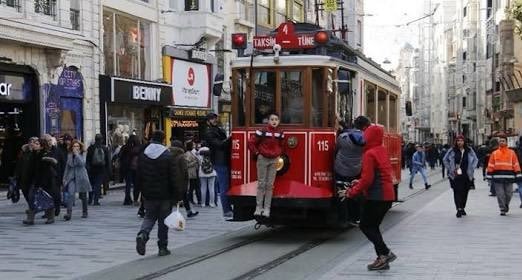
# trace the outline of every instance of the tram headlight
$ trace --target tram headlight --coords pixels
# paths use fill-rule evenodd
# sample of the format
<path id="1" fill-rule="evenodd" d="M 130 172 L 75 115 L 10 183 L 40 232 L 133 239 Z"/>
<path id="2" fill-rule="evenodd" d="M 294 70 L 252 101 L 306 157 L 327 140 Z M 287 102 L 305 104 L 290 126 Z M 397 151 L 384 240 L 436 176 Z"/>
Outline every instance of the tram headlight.
<path id="1" fill-rule="evenodd" d="M 290 160 L 289 158 L 285 153 L 277 158 L 276 165 L 277 175 L 280 176 L 286 173 L 288 170 L 290 166 Z"/>

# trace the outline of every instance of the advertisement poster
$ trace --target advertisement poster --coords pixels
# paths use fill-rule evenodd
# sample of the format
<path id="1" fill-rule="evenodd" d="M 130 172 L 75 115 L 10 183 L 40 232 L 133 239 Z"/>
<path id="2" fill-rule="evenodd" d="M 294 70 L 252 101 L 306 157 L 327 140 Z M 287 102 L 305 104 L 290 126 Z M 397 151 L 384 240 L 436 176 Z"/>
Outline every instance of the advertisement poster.
<path id="1" fill-rule="evenodd" d="M 172 68 L 173 95 L 174 105 L 177 106 L 189 107 L 210 108 L 211 97 L 210 93 L 211 87 L 211 65 L 195 63 L 177 59 L 173 59 Z"/>

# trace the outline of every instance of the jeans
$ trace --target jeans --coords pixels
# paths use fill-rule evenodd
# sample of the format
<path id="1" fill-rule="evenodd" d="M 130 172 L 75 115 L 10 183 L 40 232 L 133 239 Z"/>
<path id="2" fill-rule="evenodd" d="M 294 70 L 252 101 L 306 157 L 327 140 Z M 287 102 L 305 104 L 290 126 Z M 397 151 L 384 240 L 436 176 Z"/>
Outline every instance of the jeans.
<path id="1" fill-rule="evenodd" d="M 520 196 L 521 204 L 522 206 L 522 181 L 521 183 L 517 183 L 519 195 Z"/>
<path id="2" fill-rule="evenodd" d="M 229 187 L 229 179 L 230 171 L 228 166 L 224 165 L 215 165 L 214 168 L 216 170 L 217 174 L 217 179 L 219 190 L 220 197 L 223 211 L 224 214 L 229 214 L 232 210 L 231 206 L 228 199 L 227 194 Z"/>
<path id="3" fill-rule="evenodd" d="M 104 175 L 102 174 L 94 174 L 92 177 L 91 186 L 92 184 L 92 190 L 89 194 L 89 205 L 91 202 L 98 205 L 101 192 L 101 187 L 103 183 Z"/>
<path id="4" fill-rule="evenodd" d="M 126 172 L 125 177 L 125 201 L 131 201 L 131 189 L 133 189 L 135 188 L 136 176 L 136 170 L 132 170 L 130 169 Z M 138 199 L 136 195 L 134 195 L 134 201 L 136 201 Z"/>
<path id="5" fill-rule="evenodd" d="M 209 203 L 214 203 L 215 205 L 215 193 L 214 188 L 216 179 L 216 175 L 211 177 L 200 177 L 200 182 L 201 200 L 204 204 L 207 200 L 207 192 L 209 195 L 209 200 L 208 198 Z"/>
<path id="6" fill-rule="evenodd" d="M 277 173 L 276 166 L 277 158 L 267 158 L 259 154 L 257 161 L 257 168 L 258 182 L 256 200 L 256 209 L 264 209 L 265 211 L 270 210 L 273 191 L 273 184 Z"/>
<path id="7" fill-rule="evenodd" d="M 450 179 L 450 184 L 454 194 L 454 201 L 456 209 L 459 210 L 465 209 L 467 201 L 471 183 L 467 176 L 458 176 L 454 178 L 456 179 Z"/>
<path id="8" fill-rule="evenodd" d="M 389 209 L 391 208 L 392 202 L 390 201 L 378 201 L 368 200 L 363 203 L 360 222 L 359 227 L 363 233 L 374 245 L 377 256 L 388 255 L 390 251 L 384 241 L 381 233 L 379 227 L 382 222 L 384 217 Z"/>
<path id="9" fill-rule="evenodd" d="M 509 208 L 509 204 L 512 197 L 513 189 L 513 184 L 511 183 L 507 183 L 493 182 L 495 188 L 497 200 L 499 207 L 501 212 L 506 212 Z"/>
<path id="10" fill-rule="evenodd" d="M 80 192 L 79 195 L 79 197 L 82 203 L 82 211 L 85 215 L 86 214 L 88 210 L 87 201 L 87 196 L 86 192 Z M 68 201 L 66 201 L 67 207 L 67 212 L 70 213 L 72 212 L 72 208 L 75 200 L 75 193 L 72 193 L 67 190 L 68 194 L 69 192 Z"/>
<path id="11" fill-rule="evenodd" d="M 421 168 L 414 171 L 413 170 L 410 176 L 410 185 L 413 185 L 413 181 L 415 176 L 417 172 L 420 172 L 421 175 L 425 184 L 428 184 L 427 176 L 425 168 Z"/>
<path id="12" fill-rule="evenodd" d="M 172 205 L 171 201 L 167 200 L 144 200 L 145 213 L 145 217 L 143 222 L 141 228 L 140 232 L 146 232 L 148 237 L 149 236 L 157 220 L 158 223 L 158 244 L 166 246 L 168 242 L 168 227 L 164 223 L 164 219 L 170 214 L 172 209 Z"/>

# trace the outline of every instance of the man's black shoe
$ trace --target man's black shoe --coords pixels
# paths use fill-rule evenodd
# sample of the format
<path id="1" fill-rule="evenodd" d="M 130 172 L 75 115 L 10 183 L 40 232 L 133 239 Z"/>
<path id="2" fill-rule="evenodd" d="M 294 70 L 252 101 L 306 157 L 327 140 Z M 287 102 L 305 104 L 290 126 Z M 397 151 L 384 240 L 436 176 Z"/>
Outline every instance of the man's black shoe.
<path id="1" fill-rule="evenodd" d="M 140 208 L 137 213 L 137 214 L 140 218 L 144 218 L 145 216 L 145 210 L 142 208 Z"/>
<path id="2" fill-rule="evenodd" d="M 146 249 L 146 243 L 148 239 L 147 234 L 144 232 L 140 232 L 136 238 L 136 250 L 139 255 L 145 255 Z"/>
<path id="3" fill-rule="evenodd" d="M 427 184 L 425 184 L 425 188 L 427 191 L 430 187 L 431 189 L 431 185 Z"/>
<path id="4" fill-rule="evenodd" d="M 461 213 L 463 216 L 467 216 L 467 214 L 463 208 L 461 211 Z"/>
<path id="5" fill-rule="evenodd" d="M 462 213 L 459 209 L 456 214 L 457 219 L 458 218 L 461 218 L 462 217 Z"/>
<path id="6" fill-rule="evenodd" d="M 409 189 L 413 189 L 413 187 L 410 183 L 409 188 Z"/>
<path id="7" fill-rule="evenodd" d="M 489 196 L 491 197 L 495 197 L 496 195 L 497 194 L 490 193 Z"/>
<path id="8" fill-rule="evenodd" d="M 190 218 L 197 216 L 199 213 L 198 211 L 190 211 L 189 213 L 188 211 L 187 217 Z"/>

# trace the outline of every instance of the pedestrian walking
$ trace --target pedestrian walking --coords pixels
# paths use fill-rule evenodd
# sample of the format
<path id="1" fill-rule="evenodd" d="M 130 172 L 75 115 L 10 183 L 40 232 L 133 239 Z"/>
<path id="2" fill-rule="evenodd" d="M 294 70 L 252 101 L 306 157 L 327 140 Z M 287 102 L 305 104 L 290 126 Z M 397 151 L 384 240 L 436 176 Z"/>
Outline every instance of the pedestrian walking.
<path id="1" fill-rule="evenodd" d="M 420 173 L 423 179 L 425 185 L 425 189 L 429 189 L 431 186 L 428 182 L 426 171 L 426 157 L 423 146 L 417 143 L 416 147 L 417 151 L 413 154 L 412 159 L 412 172 L 410 176 L 409 188 L 413 190 L 413 181 L 416 174 L 418 172 Z"/>
<path id="2" fill-rule="evenodd" d="M 232 208 L 229 202 L 227 195 L 230 179 L 230 170 L 229 166 L 230 156 L 230 148 L 231 142 L 230 137 L 227 137 L 225 130 L 218 125 L 218 115 L 214 113 L 209 113 L 207 116 L 207 123 L 208 127 L 204 135 L 204 139 L 210 150 L 212 163 L 214 168 L 217 173 L 217 181 L 221 203 L 223 211 L 223 215 L 225 219 L 233 218 Z"/>
<path id="3" fill-rule="evenodd" d="M 450 146 L 447 144 L 445 144 L 442 148 L 441 150 L 440 157 L 442 172 L 441 171 L 443 180 L 444 179 L 446 174 L 446 168 L 444 162 L 444 158 L 449 150 L 450 150 Z"/>
<path id="4" fill-rule="evenodd" d="M 176 186 L 183 185 L 187 191 L 185 193 L 183 197 L 183 205 L 187 213 L 187 217 L 191 218 L 196 216 L 200 213 L 197 211 L 192 211 L 188 196 L 188 187 L 187 189 L 189 183 L 188 174 L 187 160 L 185 156 L 185 151 L 184 146 L 182 142 L 178 140 L 171 140 L 171 146 L 169 150 L 172 155 L 173 156 L 176 168 L 174 178 Z"/>
<path id="5" fill-rule="evenodd" d="M 86 158 L 84 150 L 84 146 L 79 140 L 73 140 L 69 148 L 69 153 L 67 157 L 67 161 L 64 173 L 63 186 L 64 190 L 68 195 L 68 201 L 66 201 L 67 209 L 67 214 L 63 216 L 66 221 L 70 220 L 72 216 L 72 209 L 76 196 L 77 192 L 82 203 L 82 218 L 87 218 L 88 216 L 87 195 L 92 189 L 89 179 L 86 167 Z"/>
<path id="6" fill-rule="evenodd" d="M 408 168 L 410 172 L 410 177 L 412 173 L 413 175 L 413 168 L 412 159 L 413 155 L 416 151 L 415 144 L 413 143 L 408 143 L 406 146 L 405 156 L 406 158 L 406 163 Z"/>
<path id="7" fill-rule="evenodd" d="M 104 138 L 102 134 L 95 134 L 95 143 L 90 146 L 87 151 L 87 155 L 86 159 L 87 163 L 87 168 L 89 176 L 90 181 L 92 185 L 92 190 L 89 194 L 89 198 L 88 199 L 89 205 L 100 206 L 99 200 L 101 195 L 101 189 L 103 184 L 107 177 L 110 177 L 111 170 L 110 165 L 111 165 L 110 154 L 108 148 L 103 144 Z"/>
<path id="8" fill-rule="evenodd" d="M 443 160 L 447 170 L 451 188 L 453 189 L 455 206 L 457 211 L 456 216 L 458 218 L 467 215 L 465 209 L 468 197 L 468 194 L 474 178 L 474 171 L 478 163 L 478 159 L 473 149 L 472 149 L 466 145 L 464 136 L 460 135 L 456 139 L 455 146 L 447 152 Z"/>
<path id="9" fill-rule="evenodd" d="M 437 148 L 436 148 L 434 144 L 430 144 L 426 153 L 427 162 L 428 161 L 432 171 L 433 170 L 434 170 L 439 157 L 439 152 Z"/>
<path id="10" fill-rule="evenodd" d="M 211 159 L 211 153 L 209 148 L 204 146 L 199 149 L 198 154 L 199 158 L 199 168 L 198 172 L 200 183 L 201 200 L 202 202 L 201 207 L 205 207 L 205 205 L 207 198 L 207 193 L 209 196 L 209 206 L 213 208 L 216 207 L 215 200 L 215 193 L 214 189 L 215 183 L 217 177 L 217 173 L 214 168 Z"/>
<path id="11" fill-rule="evenodd" d="M 199 171 L 199 160 L 197 156 L 192 152 L 194 149 L 194 142 L 188 141 L 185 146 L 186 149 L 185 156 L 187 162 L 189 185 L 188 192 L 189 202 L 201 206 L 203 202 L 202 201 L 201 191 L 198 173 Z M 197 201 L 194 201 L 194 193 L 195 193 Z"/>
<path id="12" fill-rule="evenodd" d="M 519 164 L 522 162 L 522 136 L 520 136 L 518 141 L 517 144 L 517 150 L 516 148 L 517 153 L 517 157 Z M 520 207 L 521 209 L 522 207 L 522 180 L 518 180 L 517 183 L 517 190 L 519 194 L 521 202 Z"/>
<path id="13" fill-rule="evenodd" d="M 277 113 L 271 113 L 268 117 L 268 125 L 262 129 L 256 130 L 254 137 L 249 140 L 248 146 L 251 152 L 257 157 L 257 161 L 256 165 L 257 169 L 257 179 L 258 181 L 256 199 L 256 206 L 254 216 L 263 216 L 267 218 L 270 217 L 271 205 L 275 178 L 277 173 L 276 164 L 279 156 L 283 155 L 284 149 L 284 132 L 279 128 L 280 118 Z"/>
<path id="14" fill-rule="evenodd" d="M 345 182 L 350 182 L 360 178 L 362 163 L 362 159 L 365 142 L 362 131 L 372 124 L 368 117 L 360 116 L 354 120 L 353 127 L 345 123 L 344 128 L 339 135 L 336 142 L 334 168 L 336 181 Z M 347 219 L 352 223 L 357 224 L 360 218 L 360 202 L 354 199 L 346 200 Z M 339 210 L 340 215 L 345 215 L 345 211 Z"/>
<path id="15" fill-rule="evenodd" d="M 28 143 L 23 145 L 21 149 L 19 157 L 16 164 L 15 175 L 15 179 L 28 205 L 30 204 L 29 195 L 29 191 L 33 178 L 34 166 L 35 162 L 34 160 L 35 154 L 39 151 L 40 147 L 40 140 L 36 137 L 31 137 L 28 141 Z"/>
<path id="16" fill-rule="evenodd" d="M 389 269 L 389 263 L 395 260 L 396 256 L 387 246 L 384 241 L 379 227 L 395 199 L 392 178 L 392 168 L 388 153 L 383 145 L 384 131 L 382 127 L 375 125 L 370 125 L 364 132 L 364 138 L 366 143 L 362 161 L 362 168 L 361 179 L 352 181 L 352 186 L 346 191 L 339 191 L 340 197 L 354 198 L 360 195 L 364 195 L 366 199 L 363 203 L 361 210 L 361 217 L 359 228 L 374 245 L 377 256 L 374 262 L 367 266 L 368 270 L 384 270 Z"/>
<path id="17" fill-rule="evenodd" d="M 138 159 L 137 180 L 136 182 L 144 197 L 145 213 L 145 217 L 136 238 L 136 249 L 139 255 L 144 255 L 146 250 L 146 244 L 149 239 L 149 235 L 157 221 L 158 225 L 158 240 L 159 256 L 169 255 L 170 251 L 167 249 L 168 241 L 168 228 L 164 223 L 164 219 L 171 213 L 172 205 L 183 199 L 186 189 L 186 185 L 177 185 L 175 180 L 177 167 L 174 158 L 166 146 L 162 144 L 165 138 L 164 131 L 156 131 L 152 132 L 151 142 L 140 155 Z"/>
<path id="18" fill-rule="evenodd" d="M 503 135 L 498 138 L 499 148 L 490 155 L 487 171 L 487 175 L 494 185 L 498 204 L 500 209 L 500 215 L 505 216 L 509 211 L 509 204 L 512 197 L 513 189 L 513 183 L 521 179 L 521 171 L 516 153 L 507 147 L 507 137 Z"/>
<path id="19" fill-rule="evenodd" d="M 125 178 L 125 195 L 123 205 L 132 205 L 134 200 L 135 205 L 139 203 L 139 191 L 136 185 L 136 175 L 138 159 L 140 153 L 142 149 L 141 144 L 139 138 L 135 135 L 130 135 L 129 139 L 128 139 L 126 144 L 121 148 L 120 157 L 120 172 Z M 131 199 L 131 190 L 133 194 L 133 199 Z"/>

